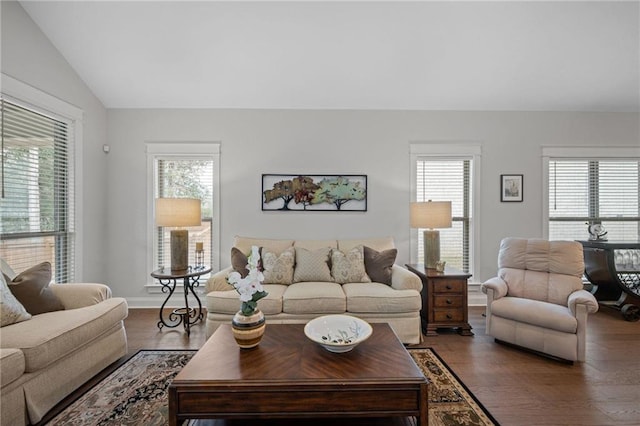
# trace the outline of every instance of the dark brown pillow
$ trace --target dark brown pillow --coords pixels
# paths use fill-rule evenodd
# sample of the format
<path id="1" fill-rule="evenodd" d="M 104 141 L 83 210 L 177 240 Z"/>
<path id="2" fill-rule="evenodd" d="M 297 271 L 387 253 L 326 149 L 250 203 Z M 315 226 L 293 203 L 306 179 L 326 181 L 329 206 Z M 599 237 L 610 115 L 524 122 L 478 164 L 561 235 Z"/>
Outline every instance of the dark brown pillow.
<path id="1" fill-rule="evenodd" d="M 237 248 L 233 247 L 231 250 L 231 263 L 233 270 L 237 272 L 244 278 L 249 274 L 247 267 L 248 261 L 248 257 Z"/>
<path id="2" fill-rule="evenodd" d="M 391 249 L 380 252 L 366 246 L 364 246 L 364 260 L 366 273 L 370 277 L 371 281 L 391 285 L 391 281 L 392 267 L 395 261 L 397 254 L 397 249 Z"/>
<path id="3" fill-rule="evenodd" d="M 48 312 L 64 310 L 64 306 L 58 298 L 48 286 L 51 280 L 51 264 L 47 261 L 26 270 L 19 274 L 11 281 L 7 280 L 9 289 L 31 315 L 35 315 Z"/>

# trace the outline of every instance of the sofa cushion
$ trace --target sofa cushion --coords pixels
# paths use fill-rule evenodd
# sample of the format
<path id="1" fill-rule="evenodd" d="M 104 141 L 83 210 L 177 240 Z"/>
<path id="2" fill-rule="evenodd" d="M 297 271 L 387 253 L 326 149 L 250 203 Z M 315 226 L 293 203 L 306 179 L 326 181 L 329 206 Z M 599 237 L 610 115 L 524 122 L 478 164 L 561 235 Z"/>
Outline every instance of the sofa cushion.
<path id="1" fill-rule="evenodd" d="M 349 283 L 342 286 L 344 292 L 346 296 L 347 308 L 347 312 L 358 313 L 393 313 L 416 312 L 421 310 L 421 296 L 419 292 L 415 290 L 396 290 L 384 284 L 373 282 L 371 283 Z"/>
<path id="2" fill-rule="evenodd" d="M 333 249 L 334 248 L 338 248 L 337 240 L 333 239 L 331 240 L 296 240 L 294 244 L 294 248 L 303 248 L 309 250 L 315 250 L 324 248 L 328 247 Z"/>
<path id="3" fill-rule="evenodd" d="M 286 249 L 279 255 L 267 248 L 262 247 L 261 250 L 261 255 L 263 270 L 264 284 L 282 284 L 286 285 L 291 284 L 293 280 L 295 261 L 295 249 L 292 247 Z"/>
<path id="4" fill-rule="evenodd" d="M 44 313 L 39 315 L 33 316 L 31 320 L 15 324 L 2 330 L 2 338 L 0 345 L 4 348 L 18 348 L 23 351 L 26 365 L 25 372 L 33 372 L 43 368 L 81 347 L 111 329 L 127 317 L 127 305 L 124 298 L 112 298 L 97 304 L 81 308 Z"/>
<path id="5" fill-rule="evenodd" d="M 365 270 L 363 246 L 359 245 L 346 252 L 343 252 L 337 249 L 333 249 L 331 253 L 331 274 L 335 282 L 343 284 L 346 283 L 350 283 L 371 282 Z"/>
<path id="6" fill-rule="evenodd" d="M 363 250 L 364 260 L 366 272 L 371 281 L 391 285 L 392 269 L 397 256 L 397 248 L 379 251 L 364 245 Z"/>
<path id="7" fill-rule="evenodd" d="M 252 246 L 261 247 L 265 247 L 276 253 L 280 253 L 289 247 L 293 246 L 294 240 L 278 239 L 265 239 L 236 236 L 234 240 L 234 247 L 236 247 L 243 253 L 247 255 L 251 254 Z"/>
<path id="8" fill-rule="evenodd" d="M 582 280 L 576 276 L 529 270 L 525 270 L 508 268 L 501 268 L 498 272 L 498 277 L 508 284 L 508 295 L 511 296 L 531 299 L 558 304 L 566 306 L 570 294 L 583 288 Z"/>
<path id="9" fill-rule="evenodd" d="M 9 282 L 9 288 L 16 297 L 31 315 L 36 315 L 42 313 L 63 310 L 64 308 L 63 304 L 49 287 L 51 280 L 51 264 L 48 262 L 43 262 L 26 270 L 19 274 Z"/>
<path id="10" fill-rule="evenodd" d="M 0 350 L 0 385 L 3 387 L 20 377 L 25 372 L 25 361 L 24 356 L 21 350 L 14 348 L 4 348 Z"/>
<path id="11" fill-rule="evenodd" d="M 234 314 L 240 310 L 241 303 L 239 299 L 239 294 L 233 289 L 228 291 L 215 291 L 209 292 L 206 296 L 206 303 L 207 311 L 225 314 Z M 282 295 L 288 286 L 276 284 L 264 284 L 263 286 L 268 295 L 258 301 L 258 308 L 266 315 L 274 315 L 282 312 Z"/>
<path id="12" fill-rule="evenodd" d="M 20 302 L 16 298 L 10 290 L 4 277 L 0 272 L 0 326 L 3 327 L 23 321 L 29 320 L 31 316 Z"/>
<path id="13" fill-rule="evenodd" d="M 344 313 L 346 309 L 346 298 L 341 285 L 336 283 L 324 282 L 299 282 L 288 286 L 283 296 L 283 312 L 289 314 L 307 314 L 311 313 L 316 314 Z"/>
<path id="14" fill-rule="evenodd" d="M 367 246 L 372 248 L 378 251 L 386 250 L 395 248 L 394 241 L 392 237 L 381 237 L 379 238 L 366 238 L 360 239 L 342 240 L 338 240 L 338 248 L 342 251 L 348 251 L 355 247 L 359 245 Z"/>
<path id="15" fill-rule="evenodd" d="M 515 321 L 567 333 L 576 333 L 577 329 L 577 320 L 571 313 L 568 307 L 546 302 L 535 300 L 516 297 L 504 297 L 492 302 L 491 307 L 491 314 Z"/>
<path id="16" fill-rule="evenodd" d="M 324 247 L 313 251 L 302 248 L 296 247 L 296 263 L 293 282 L 301 282 L 318 281 L 333 282 L 329 265 L 331 247 Z"/>
<path id="17" fill-rule="evenodd" d="M 232 247 L 231 252 L 231 264 L 234 271 L 240 274 L 241 278 L 245 278 L 249 274 L 249 270 L 247 269 L 248 259 L 247 255 L 245 254 L 239 249 L 235 247 Z"/>
<path id="18" fill-rule="evenodd" d="M 584 272 L 583 246 L 577 241 L 550 241 L 542 239 L 510 238 L 504 238 L 501 242 L 498 258 L 498 269 L 507 268 L 527 270 L 569 275 L 581 278 Z"/>

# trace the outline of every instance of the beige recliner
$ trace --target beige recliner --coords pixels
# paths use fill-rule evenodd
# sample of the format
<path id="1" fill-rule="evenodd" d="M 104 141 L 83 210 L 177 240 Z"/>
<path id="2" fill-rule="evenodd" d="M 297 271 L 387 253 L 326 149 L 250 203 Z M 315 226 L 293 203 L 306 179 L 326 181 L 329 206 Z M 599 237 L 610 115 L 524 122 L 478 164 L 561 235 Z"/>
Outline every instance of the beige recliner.
<path id="1" fill-rule="evenodd" d="M 487 294 L 486 323 L 486 333 L 498 340 L 570 361 L 585 361 L 587 315 L 598 311 L 598 304 L 594 296 L 583 288 L 582 277 L 584 270 L 583 250 L 581 243 L 570 241 L 550 241 L 538 239 L 504 238 L 501 243 L 498 259 L 498 275 L 482 284 L 482 291 Z"/>

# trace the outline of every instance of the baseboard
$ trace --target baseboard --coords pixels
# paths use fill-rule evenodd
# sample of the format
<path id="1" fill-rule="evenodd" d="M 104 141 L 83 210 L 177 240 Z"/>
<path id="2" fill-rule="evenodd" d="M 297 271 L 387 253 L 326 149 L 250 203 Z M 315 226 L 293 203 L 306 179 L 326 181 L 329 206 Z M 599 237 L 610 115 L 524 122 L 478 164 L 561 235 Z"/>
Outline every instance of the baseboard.
<path id="1" fill-rule="evenodd" d="M 158 309 L 162 304 L 166 298 L 166 295 L 161 295 L 155 296 L 151 295 L 144 297 L 127 297 L 126 299 L 129 308 L 154 308 Z M 184 307 L 184 299 L 183 294 L 174 294 L 174 296 L 169 300 L 165 306 L 165 308 L 175 308 Z M 189 307 L 197 306 L 197 302 L 193 299 L 189 299 Z M 204 302 L 201 298 L 201 300 L 204 309 Z"/>

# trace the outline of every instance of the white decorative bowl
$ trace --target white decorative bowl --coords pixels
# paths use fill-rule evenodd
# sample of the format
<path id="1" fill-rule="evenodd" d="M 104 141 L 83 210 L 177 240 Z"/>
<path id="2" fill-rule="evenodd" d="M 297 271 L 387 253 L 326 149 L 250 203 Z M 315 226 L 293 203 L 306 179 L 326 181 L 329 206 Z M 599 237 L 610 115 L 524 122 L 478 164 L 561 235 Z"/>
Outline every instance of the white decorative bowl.
<path id="1" fill-rule="evenodd" d="M 341 353 L 350 351 L 360 343 L 369 338 L 373 331 L 371 325 L 365 321 L 359 318 L 347 315 L 341 315 L 329 315 L 318 317 L 310 321 L 305 325 L 304 330 L 305 335 L 311 340 L 319 344 L 330 352 Z"/>

